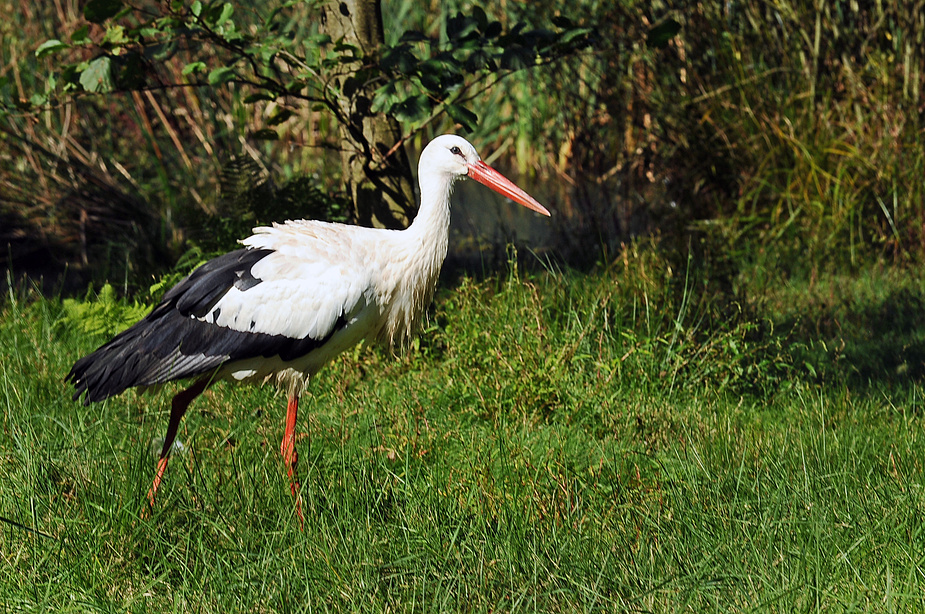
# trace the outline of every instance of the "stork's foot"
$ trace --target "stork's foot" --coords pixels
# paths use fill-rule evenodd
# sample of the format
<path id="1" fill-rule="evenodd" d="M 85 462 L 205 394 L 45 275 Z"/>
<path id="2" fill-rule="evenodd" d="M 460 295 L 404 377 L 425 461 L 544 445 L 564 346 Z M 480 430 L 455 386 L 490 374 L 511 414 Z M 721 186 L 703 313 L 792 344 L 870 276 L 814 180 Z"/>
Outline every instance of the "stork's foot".
<path id="1" fill-rule="evenodd" d="M 287 468 L 287 474 L 290 480 L 291 492 L 294 500 L 296 514 L 298 517 L 300 526 L 304 531 L 304 518 L 302 510 L 300 484 L 297 473 L 296 467 L 298 459 L 298 455 L 294 446 L 294 438 L 284 439 L 281 451 L 284 462 Z"/>
<path id="2" fill-rule="evenodd" d="M 298 518 L 299 519 L 300 529 L 304 530 L 304 516 L 302 510 L 302 505 L 300 487 L 299 481 L 291 476 L 291 491 L 294 499 L 295 511 Z M 291 474 L 294 470 L 294 466 L 291 472 Z"/>
<path id="3" fill-rule="evenodd" d="M 147 494 L 147 506 L 142 512 L 142 518 L 148 518 L 153 509 L 157 493 L 167 466 L 168 459 L 165 455 L 158 460 L 156 474 L 152 484 Z"/>

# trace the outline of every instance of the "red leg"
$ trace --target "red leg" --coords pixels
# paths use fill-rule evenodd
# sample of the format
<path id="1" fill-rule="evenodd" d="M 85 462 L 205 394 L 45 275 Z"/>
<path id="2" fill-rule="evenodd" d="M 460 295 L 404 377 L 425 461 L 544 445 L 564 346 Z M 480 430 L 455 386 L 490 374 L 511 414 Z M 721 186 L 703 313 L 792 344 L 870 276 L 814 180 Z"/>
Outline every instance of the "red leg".
<path id="1" fill-rule="evenodd" d="M 211 382 L 211 378 L 204 378 L 199 380 L 189 388 L 180 392 L 174 396 L 166 435 L 158 463 L 155 477 L 147 496 L 150 506 L 153 507 L 156 495 L 168 463 L 169 453 L 176 436 L 179 424 L 190 403 L 204 391 Z"/>
<path id="2" fill-rule="evenodd" d="M 291 491 L 295 501 L 295 508 L 301 525 L 304 529 L 304 518 L 302 514 L 300 488 L 296 471 L 298 456 L 295 446 L 295 427 L 297 418 L 299 395 L 294 393 L 289 396 L 288 400 L 285 430 L 281 445 L 281 454 L 287 469 L 287 473 L 291 483 Z"/>

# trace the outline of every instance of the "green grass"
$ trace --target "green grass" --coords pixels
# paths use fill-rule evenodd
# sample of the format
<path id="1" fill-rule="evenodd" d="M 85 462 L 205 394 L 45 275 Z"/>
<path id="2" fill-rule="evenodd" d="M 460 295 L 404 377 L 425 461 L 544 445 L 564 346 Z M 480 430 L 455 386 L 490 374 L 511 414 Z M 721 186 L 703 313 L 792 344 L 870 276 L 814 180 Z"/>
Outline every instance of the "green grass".
<path id="1" fill-rule="evenodd" d="M 623 262 L 586 276 L 554 273 L 462 281 L 440 295 L 428 329 L 411 351 L 398 360 L 381 351 L 358 350 L 322 371 L 302 405 L 300 461 L 307 522 L 300 531 L 278 453 L 286 402 L 272 390 L 219 385 L 194 404 L 179 430 L 187 453 L 175 456 L 153 515 L 142 517 L 155 461 L 151 443 L 164 433 L 169 392 L 142 396 L 132 392 L 90 408 L 74 403 L 61 379 L 75 359 L 105 339 L 68 327 L 61 304 L 22 292 L 7 297 L 0 320 L 0 603 L 9 611 L 251 612 L 382 611 L 911 611 L 925 607 L 925 513 L 922 386 L 916 378 L 866 370 L 866 378 L 817 352 L 812 373 L 803 366 L 806 350 L 831 345 L 834 332 L 805 324 L 857 313 L 898 295 L 914 306 L 924 285 L 913 275 L 870 275 L 767 293 L 757 314 L 728 319 L 696 281 L 669 272 L 653 251 L 628 249 Z M 834 307 L 817 298 L 837 287 L 843 300 Z M 765 317 L 790 324 L 783 335 L 760 323 Z M 871 340 L 846 334 L 845 346 Z"/>

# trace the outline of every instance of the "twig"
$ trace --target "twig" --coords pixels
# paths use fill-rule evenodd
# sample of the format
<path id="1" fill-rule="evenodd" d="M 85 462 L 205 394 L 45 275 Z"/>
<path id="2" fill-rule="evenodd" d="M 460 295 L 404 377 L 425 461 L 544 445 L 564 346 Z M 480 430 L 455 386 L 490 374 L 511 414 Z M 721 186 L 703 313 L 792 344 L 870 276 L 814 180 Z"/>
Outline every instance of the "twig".
<path id="1" fill-rule="evenodd" d="M 146 89 L 145 95 L 149 102 L 152 106 L 165 128 L 176 149 L 184 161 L 188 169 L 193 169 L 192 163 L 187 155 L 183 146 L 176 132 L 171 125 L 163 111 L 151 92 Z"/>
<path id="2" fill-rule="evenodd" d="M 13 526 L 48 539 L 55 540 L 57 539 L 50 535 L 43 532 L 7 518 L 0 515 L 0 522 L 4 522 Z"/>

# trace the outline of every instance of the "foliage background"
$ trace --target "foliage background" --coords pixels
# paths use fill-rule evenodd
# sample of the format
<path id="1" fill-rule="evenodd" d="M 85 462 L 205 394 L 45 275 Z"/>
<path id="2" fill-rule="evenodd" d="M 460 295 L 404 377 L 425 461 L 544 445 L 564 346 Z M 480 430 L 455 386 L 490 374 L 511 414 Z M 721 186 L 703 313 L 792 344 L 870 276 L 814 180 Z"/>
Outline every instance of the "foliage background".
<path id="1" fill-rule="evenodd" d="M 533 184 L 557 212 L 555 230 L 544 246 L 571 265 L 607 261 L 631 238 L 657 232 L 684 257 L 690 243 L 731 283 L 742 267 L 768 277 L 850 267 L 869 260 L 915 261 L 922 247 L 922 85 L 923 13 L 921 3 L 849 4 L 722 3 L 510 3 L 494 16 L 506 30 L 519 23 L 543 28 L 562 15 L 593 30 L 592 45 L 555 63 L 502 75 L 486 74 L 470 107 L 479 117 L 469 137 L 517 178 Z M 53 277 L 65 267 L 83 283 L 91 278 L 133 282 L 169 268 L 191 243 L 213 248 L 237 238 L 254 222 L 292 216 L 345 215 L 331 117 L 309 104 L 282 110 L 272 102 L 246 103 L 243 86 L 155 88 L 139 92 L 78 96 L 35 113 L 17 108 L 17 101 L 50 94 L 57 55 L 35 58 L 36 41 L 102 36 L 98 25 L 88 28 L 76 1 L 36 5 L 6 0 L 0 97 L 3 101 L 0 200 L 5 265 Z M 472 14 L 473 2 L 386 2 L 383 9 L 389 46 L 408 30 L 446 41 L 446 25 L 457 13 Z M 285 15 L 288 30 L 300 45 L 312 44 L 312 4 L 298 3 Z M 412 150 L 453 125 L 447 117 L 408 119 Z M 166 57 L 159 65 L 164 82 L 181 82 L 195 49 Z M 518 232 L 510 227 L 485 231 L 478 245 L 494 254 Z M 256 29 L 262 12 L 238 5 L 234 14 L 239 30 Z M 656 44 L 646 38 L 671 19 L 681 25 L 678 34 Z M 253 138 L 269 126 L 278 132 L 278 141 Z"/>

